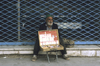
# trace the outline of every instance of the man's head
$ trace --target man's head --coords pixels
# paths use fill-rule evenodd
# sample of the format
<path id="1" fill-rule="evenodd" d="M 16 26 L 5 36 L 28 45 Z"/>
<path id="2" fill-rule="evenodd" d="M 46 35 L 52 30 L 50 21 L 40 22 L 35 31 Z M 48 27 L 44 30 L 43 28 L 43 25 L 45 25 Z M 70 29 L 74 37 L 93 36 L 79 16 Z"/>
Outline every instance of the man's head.
<path id="1" fill-rule="evenodd" d="M 47 16 L 46 14 L 46 22 L 48 26 L 52 26 L 53 24 L 53 16 L 48 14 Z"/>

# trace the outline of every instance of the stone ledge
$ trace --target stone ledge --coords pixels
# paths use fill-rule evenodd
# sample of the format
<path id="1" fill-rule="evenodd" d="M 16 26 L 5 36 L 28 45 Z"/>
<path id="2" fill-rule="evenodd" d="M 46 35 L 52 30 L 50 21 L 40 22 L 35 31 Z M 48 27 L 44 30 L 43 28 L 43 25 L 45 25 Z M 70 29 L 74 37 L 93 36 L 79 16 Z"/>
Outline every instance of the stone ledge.
<path id="1" fill-rule="evenodd" d="M 86 51 L 82 50 L 81 51 L 79 50 L 70 50 L 72 51 L 67 51 L 67 55 L 70 56 L 83 56 L 94 57 L 92 56 L 96 57 L 96 56 L 100 57 L 100 49 L 99 51 L 93 50 L 84 50 Z M 33 54 L 33 51 L 0 51 L 0 54 Z M 46 52 L 40 51 L 39 54 L 46 54 Z M 55 55 L 55 52 L 52 52 L 48 54 Z M 60 51 L 58 51 L 58 55 L 61 55 Z"/>
<path id="2" fill-rule="evenodd" d="M 85 45 L 85 46 L 84 45 L 81 45 L 81 46 L 77 45 L 75 47 L 72 48 L 66 48 L 67 51 L 67 54 L 68 56 L 88 56 L 88 57 L 93 57 L 94 56 L 100 57 L 100 48 L 99 48 L 100 46 L 99 47 L 97 45 L 94 45 L 94 46 L 93 45 L 92 46 L 90 44 L 88 49 L 88 45 Z M 0 46 L 0 54 L 33 54 L 33 50 L 34 50 L 33 46 Z M 46 52 L 40 51 L 39 54 L 46 54 Z M 55 55 L 55 53 L 54 52 L 52 52 L 48 54 L 52 54 Z M 61 55 L 60 51 L 58 52 L 58 55 Z M 82 46 L 82 47 L 81 47 Z M 90 46 L 91 46 L 91 47 Z"/>
<path id="3" fill-rule="evenodd" d="M 19 51 L 24 51 L 24 50 L 26 51 L 30 51 L 34 50 L 34 45 L 29 45 L 25 46 L 0 46 L 0 51 L 4 50 L 7 51 L 5 50 L 9 51 L 13 51 L 13 50 L 17 51 L 21 50 Z M 66 48 L 66 50 L 100 50 L 100 46 L 98 45 L 74 45 L 74 47 L 72 48 Z"/>

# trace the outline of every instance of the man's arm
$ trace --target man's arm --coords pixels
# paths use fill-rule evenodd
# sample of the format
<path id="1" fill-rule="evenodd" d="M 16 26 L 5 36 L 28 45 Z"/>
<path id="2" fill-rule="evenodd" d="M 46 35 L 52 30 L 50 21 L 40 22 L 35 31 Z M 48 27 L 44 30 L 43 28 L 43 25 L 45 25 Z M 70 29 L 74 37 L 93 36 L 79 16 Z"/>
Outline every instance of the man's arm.
<path id="1" fill-rule="evenodd" d="M 57 28 L 55 29 L 58 29 L 59 38 L 60 44 L 64 46 L 63 40 L 62 40 L 60 32 L 58 28 L 58 25 L 54 26 Z"/>
<path id="2" fill-rule="evenodd" d="M 40 25 L 39 30 L 42 30 L 43 26 Z"/>
<path id="3" fill-rule="evenodd" d="M 56 29 L 58 29 L 59 38 L 61 38 L 61 36 L 60 32 L 58 28 L 58 25 L 56 25 Z"/>
<path id="4" fill-rule="evenodd" d="M 38 37 L 38 31 L 40 30 L 42 30 L 42 26 L 40 24 L 39 29 L 37 32 L 36 37 L 37 39 Z"/>

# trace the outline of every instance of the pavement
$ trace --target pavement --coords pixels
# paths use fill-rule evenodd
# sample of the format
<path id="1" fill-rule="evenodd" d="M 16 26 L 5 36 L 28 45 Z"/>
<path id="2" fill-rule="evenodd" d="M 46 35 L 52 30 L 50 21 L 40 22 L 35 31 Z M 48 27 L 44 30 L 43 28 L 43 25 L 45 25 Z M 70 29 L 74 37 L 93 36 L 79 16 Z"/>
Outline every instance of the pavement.
<path id="1" fill-rule="evenodd" d="M 70 57 L 70 60 L 65 60 L 61 57 L 59 55 L 58 61 L 54 60 L 55 57 L 53 56 L 51 56 L 50 61 L 51 61 L 49 64 L 46 57 L 42 55 L 39 55 L 37 61 L 33 62 L 31 61 L 32 55 L 0 55 L 0 66 L 100 66 L 100 58 L 98 57 Z"/>
<path id="2" fill-rule="evenodd" d="M 33 62 L 31 61 L 33 52 L 34 50 L 33 46 L 29 46 L 30 45 L 26 46 L 0 46 L 0 66 L 100 66 L 100 45 L 74 45 L 74 47 L 70 48 L 66 48 L 67 52 L 67 54 L 70 58 L 70 60 L 64 60 L 61 56 L 59 52 L 58 55 L 59 53 L 58 60 L 59 61 L 55 60 L 55 56 L 54 53 L 50 53 L 52 54 L 48 56 L 50 56 L 50 64 L 48 61 L 46 57 L 46 53 L 42 51 L 39 52 L 39 55 L 37 61 Z"/>

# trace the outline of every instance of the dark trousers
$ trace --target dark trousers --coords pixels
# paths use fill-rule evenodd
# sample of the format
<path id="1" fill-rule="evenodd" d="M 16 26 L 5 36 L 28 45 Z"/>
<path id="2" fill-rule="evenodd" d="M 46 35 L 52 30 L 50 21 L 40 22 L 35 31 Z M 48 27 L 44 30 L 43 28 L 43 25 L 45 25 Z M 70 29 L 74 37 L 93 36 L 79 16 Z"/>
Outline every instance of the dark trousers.
<path id="1" fill-rule="evenodd" d="M 34 52 L 33 50 L 34 55 L 38 55 L 39 49 L 40 51 L 39 40 L 37 38 L 34 46 Z M 60 50 L 62 54 L 62 55 L 67 54 L 65 45 L 63 43 L 62 39 L 60 39 L 60 43 L 64 48 L 64 50 Z"/>

